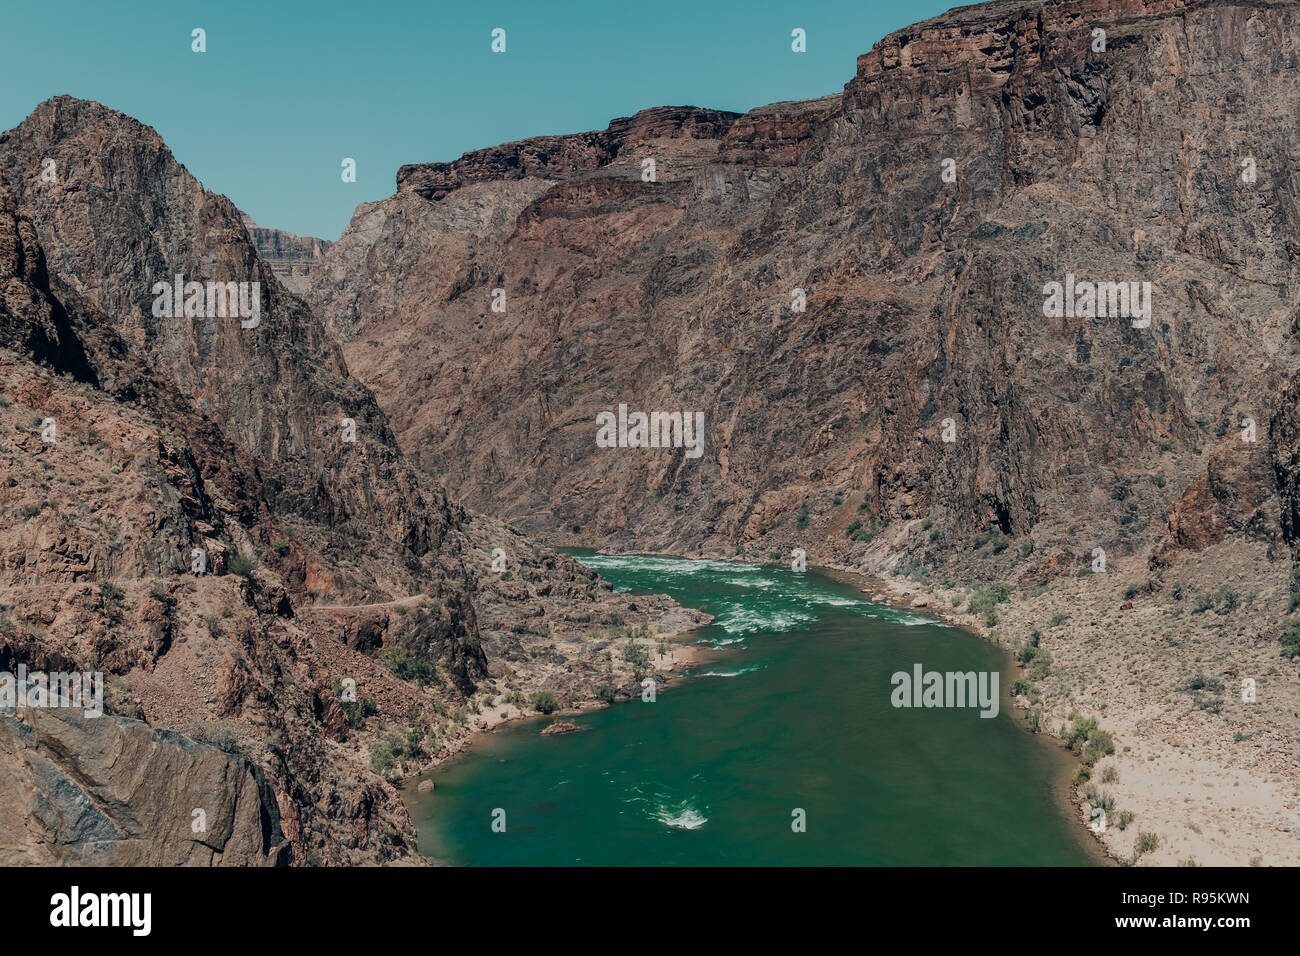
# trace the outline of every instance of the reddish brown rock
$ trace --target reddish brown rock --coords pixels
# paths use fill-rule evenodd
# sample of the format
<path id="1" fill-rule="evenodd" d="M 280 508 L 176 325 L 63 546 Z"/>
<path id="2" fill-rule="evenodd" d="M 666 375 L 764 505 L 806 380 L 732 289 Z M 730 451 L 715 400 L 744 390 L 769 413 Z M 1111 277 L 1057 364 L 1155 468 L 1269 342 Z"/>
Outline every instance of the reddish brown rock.
<path id="1" fill-rule="evenodd" d="M 558 721 L 549 725 L 539 733 L 543 735 L 551 735 L 572 733 L 581 731 L 586 729 L 573 723 L 564 721 Z"/>

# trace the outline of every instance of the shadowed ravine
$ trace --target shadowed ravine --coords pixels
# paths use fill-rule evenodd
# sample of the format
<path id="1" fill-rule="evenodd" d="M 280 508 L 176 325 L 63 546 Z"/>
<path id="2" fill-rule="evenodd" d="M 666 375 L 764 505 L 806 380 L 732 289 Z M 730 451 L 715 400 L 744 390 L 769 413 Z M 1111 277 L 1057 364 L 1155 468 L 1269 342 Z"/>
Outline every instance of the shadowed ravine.
<path id="1" fill-rule="evenodd" d="M 890 702 L 890 675 L 919 663 L 938 671 L 1000 670 L 1003 692 L 1013 676 L 1003 653 L 963 631 L 870 603 L 851 587 L 817 572 L 708 561 L 577 553 L 620 591 L 659 591 L 715 615 L 715 623 L 685 638 L 719 648 L 715 656 L 647 704 L 637 701 L 570 718 L 586 732 L 543 737 L 538 732 L 548 721 L 525 721 L 499 729 L 435 773 L 434 793 L 406 792 L 424 853 L 451 864 L 591 865 L 1088 864 L 1100 859 L 1088 836 L 1070 819 L 1064 797 L 1068 759 L 1018 726 L 1004 698 L 997 718 L 981 719 L 975 709 L 895 709 Z M 792 811 L 806 810 L 807 832 L 792 832 Z M 506 832 L 492 831 L 493 811 L 505 810 Z"/>

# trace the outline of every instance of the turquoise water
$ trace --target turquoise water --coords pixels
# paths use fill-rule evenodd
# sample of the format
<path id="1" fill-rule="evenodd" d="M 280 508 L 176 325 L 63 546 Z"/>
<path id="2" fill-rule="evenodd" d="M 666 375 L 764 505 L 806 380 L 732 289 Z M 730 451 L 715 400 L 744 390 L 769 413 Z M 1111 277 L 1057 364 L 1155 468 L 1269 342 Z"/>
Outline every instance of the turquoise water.
<path id="1" fill-rule="evenodd" d="M 1085 834 L 1068 816 L 1064 798 L 1068 761 L 1062 753 L 1024 730 L 1004 698 L 997 718 L 980 718 L 977 708 L 893 708 L 891 675 L 920 663 L 928 671 L 1000 671 L 1003 691 L 1014 676 L 1003 653 L 969 634 L 909 613 L 871 604 L 854 588 L 819 572 L 714 561 L 577 554 L 620 591 L 665 593 L 716 616 L 715 623 L 684 638 L 717 649 L 710 660 L 660 693 L 655 703 L 629 702 L 568 719 L 588 729 L 582 733 L 542 737 L 538 732 L 549 720 L 519 722 L 497 730 L 434 773 L 435 792 L 407 794 L 423 852 L 448 863 L 474 865 L 1078 865 L 1099 862 Z M 492 827 L 495 812 L 504 811 L 505 833 Z M 797 811 L 802 811 L 805 832 L 793 831 Z"/>

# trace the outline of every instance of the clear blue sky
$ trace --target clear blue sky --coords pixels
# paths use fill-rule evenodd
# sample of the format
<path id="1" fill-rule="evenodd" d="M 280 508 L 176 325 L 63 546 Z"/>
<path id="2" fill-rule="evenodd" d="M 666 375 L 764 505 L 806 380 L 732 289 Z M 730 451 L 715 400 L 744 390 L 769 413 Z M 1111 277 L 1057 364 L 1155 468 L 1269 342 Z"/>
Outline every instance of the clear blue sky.
<path id="1" fill-rule="evenodd" d="M 343 230 L 357 204 L 392 195 L 397 167 L 406 163 L 450 160 L 469 150 L 530 136 L 604 128 L 610 119 L 657 105 L 692 105 L 741 111 L 778 100 L 810 98 L 840 91 L 855 71 L 855 57 L 890 32 L 959 4 L 921 0 L 645 0 L 480 0 L 452 3 L 399 0 L 222 0 L 66 0 L 56 5 L 6 0 L 0 13 L 0 130 L 18 125 L 41 100 L 64 93 L 101 102 L 156 128 L 181 162 L 208 188 L 225 194 L 263 225 L 333 239 Z M 357 159 L 357 183 L 340 181 L 342 158 Z M 791 53 L 791 29 L 806 29 L 808 52 Z M 191 53 L 191 29 L 206 29 L 207 53 Z M 507 53 L 490 52 L 491 30 L 507 30 Z"/>

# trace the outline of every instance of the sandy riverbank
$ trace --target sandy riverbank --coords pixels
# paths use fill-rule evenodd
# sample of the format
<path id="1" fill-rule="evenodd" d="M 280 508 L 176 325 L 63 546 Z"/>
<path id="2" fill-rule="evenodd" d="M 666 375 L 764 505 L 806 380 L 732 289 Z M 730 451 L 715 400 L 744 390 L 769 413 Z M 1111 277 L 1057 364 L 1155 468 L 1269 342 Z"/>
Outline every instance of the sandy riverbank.
<path id="1" fill-rule="evenodd" d="M 522 708 L 502 694 L 496 694 L 490 703 L 483 703 L 480 709 L 454 736 L 448 737 L 435 757 L 398 778 L 396 784 L 404 796 L 415 789 L 422 781 L 434 774 L 449 760 L 471 749 L 476 740 L 505 724 L 525 720 L 538 721 L 539 732 L 551 723 L 614 705 L 592 698 L 544 715 L 531 708 Z M 719 654 L 715 649 L 689 641 L 688 637 L 712 620 L 711 615 L 685 610 L 680 613 L 670 612 L 661 616 L 654 624 L 655 639 L 649 644 L 651 672 L 664 678 L 659 693 L 672 686 L 685 670 L 710 661 Z M 665 653 L 660 655 L 657 642 L 661 638 L 666 642 Z M 618 670 L 626 669 L 620 662 Z"/>
<path id="2" fill-rule="evenodd" d="M 1228 554 L 1180 569 L 1189 584 L 1187 598 L 1139 607 L 1127 597 L 1127 583 L 1146 573 L 1139 560 L 1118 564 L 1106 575 L 1062 579 L 1032 595 L 1015 595 L 996 607 L 997 624 L 963 610 L 970 591 L 925 586 L 906 578 L 865 576 L 851 568 L 836 568 L 868 596 L 957 625 L 1014 653 L 1036 630 L 1053 659 L 1051 674 L 1033 684 L 1033 705 L 1042 708 L 1041 732 L 1057 738 L 1076 717 L 1093 717 L 1115 737 L 1115 752 L 1093 767 L 1092 787 L 1116 800 L 1106 832 L 1093 834 L 1110 858 L 1132 864 L 1139 833 L 1156 834 L 1158 847 L 1136 858 L 1137 865 L 1300 865 L 1300 766 L 1295 758 L 1295 734 L 1287 729 L 1300 704 L 1300 676 L 1278 656 L 1276 639 L 1266 632 L 1277 619 L 1278 590 L 1286 581 L 1259 581 L 1257 563 Z M 1252 593 L 1240 620 L 1228 625 L 1220 614 L 1192 612 L 1192 592 L 1231 581 L 1236 567 L 1243 578 L 1266 586 Z M 1192 673 L 1254 677 L 1259 692 L 1256 702 L 1243 702 L 1235 683 L 1211 700 L 1190 690 Z M 1069 788 L 1080 826 L 1088 826 L 1086 783 Z M 1134 815 L 1122 830 L 1114 822 L 1121 810 Z M 1031 697 L 1017 696 L 1015 705 L 1028 710 Z M 1230 626 L 1234 641 L 1219 632 Z"/>

